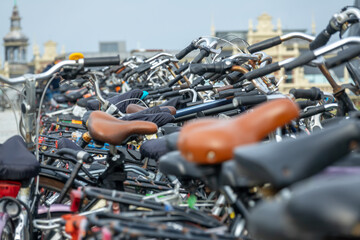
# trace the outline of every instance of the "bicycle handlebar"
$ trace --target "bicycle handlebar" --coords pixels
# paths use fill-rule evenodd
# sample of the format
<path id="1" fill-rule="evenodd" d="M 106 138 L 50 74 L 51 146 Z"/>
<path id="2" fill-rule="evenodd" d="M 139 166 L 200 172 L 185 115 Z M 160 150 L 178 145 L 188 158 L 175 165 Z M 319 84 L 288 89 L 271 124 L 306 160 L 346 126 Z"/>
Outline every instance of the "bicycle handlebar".
<path id="1" fill-rule="evenodd" d="M 307 108 L 307 110 L 305 110 L 300 113 L 300 117 L 298 118 L 305 118 L 310 117 L 317 114 L 325 112 L 326 110 L 324 105 L 319 105 L 321 106 L 318 106 Z"/>
<path id="2" fill-rule="evenodd" d="M 280 67 L 279 62 L 277 62 L 264 66 L 266 67 L 259 68 L 252 71 L 250 71 L 245 74 L 241 77 L 241 79 L 245 79 L 250 80 L 266 75 L 276 71 L 280 70 L 281 66 Z"/>
<path id="3" fill-rule="evenodd" d="M 282 94 L 264 95 L 253 95 L 253 93 L 251 94 L 247 94 L 243 96 L 233 98 L 233 103 L 234 107 L 241 106 L 254 105 L 270 100 L 286 98 L 288 97 Z"/>
<path id="4" fill-rule="evenodd" d="M 90 154 L 84 151 L 80 151 L 68 148 L 63 148 L 58 151 L 57 150 L 57 154 L 63 156 L 61 155 L 67 154 L 75 158 L 80 161 L 84 161 L 86 163 L 92 163 L 94 159 L 93 158 Z"/>
<path id="5" fill-rule="evenodd" d="M 290 39 L 294 38 L 298 38 L 306 40 L 311 42 L 312 41 L 315 39 L 313 36 L 309 35 L 299 32 L 291 32 L 293 33 L 289 33 L 282 36 L 277 36 L 254 44 L 248 47 L 248 51 L 251 53 L 257 52 L 280 44 L 284 41 L 290 40 Z"/>
<path id="6" fill-rule="evenodd" d="M 313 87 L 310 89 L 297 89 L 293 88 L 288 92 L 291 94 L 297 99 L 298 98 L 300 98 L 312 100 L 321 100 L 322 96 L 323 98 L 323 93 L 319 88 Z"/>
<path id="7" fill-rule="evenodd" d="M 247 48 L 250 53 L 258 52 L 259 51 L 270 48 L 271 47 L 278 45 L 282 43 L 281 37 L 280 36 L 276 36 L 276 37 L 271 38 L 254 44 L 250 46 Z"/>
<path id="8" fill-rule="evenodd" d="M 197 42 L 195 40 L 193 41 L 186 47 L 174 56 L 179 60 L 181 60 L 183 58 L 192 51 L 196 49 L 195 43 Z"/>
<path id="9" fill-rule="evenodd" d="M 222 74 L 223 73 L 227 70 L 231 68 L 233 65 L 232 61 L 228 60 L 210 64 L 191 64 L 189 65 L 189 69 L 190 73 L 201 75 L 207 72 L 216 73 Z"/>
<path id="10" fill-rule="evenodd" d="M 360 37 L 347 37 L 349 38 L 342 39 L 336 42 L 326 46 L 316 49 L 313 51 L 309 51 L 304 54 L 303 54 L 296 58 L 292 61 L 289 62 L 285 60 L 286 61 L 279 62 L 279 65 L 287 70 L 290 70 L 294 68 L 305 64 L 309 62 L 319 56 L 327 53 L 347 44 L 352 43 L 356 43 L 360 44 Z"/>
<path id="11" fill-rule="evenodd" d="M 0 76 L 0 82 L 3 82 L 7 84 L 12 85 L 26 82 L 27 79 L 44 80 L 51 78 L 52 75 L 58 71 L 63 67 L 68 66 L 81 67 L 86 66 L 84 67 L 98 66 L 119 65 L 120 63 L 120 58 L 121 57 L 118 56 L 114 57 L 110 57 L 92 58 L 88 58 L 76 60 L 65 60 L 58 63 L 45 72 L 37 74 L 26 74 L 22 76 L 14 78 L 7 78 L 1 75 Z"/>
<path id="12" fill-rule="evenodd" d="M 168 53 L 160 53 L 144 61 L 146 63 L 152 62 L 154 60 L 160 57 L 164 56 L 169 57 L 173 57 L 173 55 Z"/>
<path id="13" fill-rule="evenodd" d="M 208 57 L 210 54 L 210 49 L 209 49 L 205 47 L 201 49 L 199 54 L 193 59 L 192 63 L 199 63 L 201 62 L 203 58 Z"/>
<path id="14" fill-rule="evenodd" d="M 92 67 L 103 66 L 116 65 L 120 65 L 120 56 L 118 55 L 119 56 L 105 57 L 88 58 L 84 58 L 83 61 L 83 66 L 86 67 Z"/>
<path id="15" fill-rule="evenodd" d="M 65 66 L 80 66 L 80 64 L 78 61 L 72 60 L 64 60 L 66 61 L 62 61 L 52 67 L 47 71 L 43 73 L 35 74 L 26 74 L 22 76 L 14 78 L 7 78 L 1 75 L 0 76 L 0 82 L 3 82 L 10 85 L 16 84 L 23 83 L 28 79 L 35 78 L 33 79 L 40 80 L 49 79 L 52 75 L 60 69 Z"/>
<path id="16" fill-rule="evenodd" d="M 325 64 L 327 68 L 332 68 L 337 66 L 351 59 L 360 55 L 360 47 L 358 46 L 352 46 L 338 53 L 337 56 L 330 58 L 325 61 Z"/>

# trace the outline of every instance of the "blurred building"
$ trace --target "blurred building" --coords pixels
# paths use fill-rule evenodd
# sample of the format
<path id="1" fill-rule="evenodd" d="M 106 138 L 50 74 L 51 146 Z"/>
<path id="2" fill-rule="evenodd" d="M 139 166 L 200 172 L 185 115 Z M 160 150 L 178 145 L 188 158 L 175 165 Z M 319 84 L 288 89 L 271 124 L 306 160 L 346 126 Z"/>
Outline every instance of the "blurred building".
<path id="1" fill-rule="evenodd" d="M 40 48 L 38 44 L 33 44 L 33 59 L 29 64 L 29 66 L 31 70 L 31 72 L 37 73 L 42 72 L 43 69 L 49 64 L 54 62 L 54 61 L 57 57 L 61 57 L 65 58 L 65 49 L 63 45 L 60 54 L 57 51 L 57 43 L 51 40 L 49 40 L 43 44 L 43 48 L 44 50 L 42 55 L 41 56 L 40 49 Z"/>
<path id="2" fill-rule="evenodd" d="M 121 60 L 129 57 L 130 56 L 126 49 L 126 42 L 124 41 L 101 41 L 103 42 L 99 42 L 99 51 L 97 52 L 81 52 L 83 53 L 85 57 L 89 58 L 98 57 L 116 56 L 119 55 Z M 68 56 L 72 53 L 67 53 Z"/>
<path id="3" fill-rule="evenodd" d="M 20 17 L 17 5 L 15 4 L 13 8 L 12 15 L 10 19 L 10 32 L 3 38 L 4 42 L 3 44 L 5 49 L 5 63 L 3 72 L 7 73 L 8 76 L 13 77 L 19 76 L 27 73 L 29 69 L 27 63 L 27 54 L 28 38 L 22 33 L 21 28 L 21 17 Z"/>
<path id="4" fill-rule="evenodd" d="M 0 74 L 9 77 L 15 77 L 20 76 L 26 73 L 38 73 L 42 71 L 45 67 L 47 65 L 55 60 L 55 58 L 59 56 L 57 52 L 57 43 L 53 41 L 49 41 L 44 44 L 44 52 L 42 56 L 40 53 L 40 47 L 36 44 L 33 45 L 33 53 L 34 57 L 30 63 L 28 63 L 27 59 L 27 48 L 29 44 L 29 39 L 22 33 L 21 24 L 21 18 L 19 14 L 18 6 L 15 4 L 13 8 L 12 14 L 10 20 L 10 32 L 3 37 L 4 43 L 3 43 L 5 52 L 4 61 L 4 65 L 0 60 Z M 64 55 L 64 46 L 61 54 Z"/>
<path id="5" fill-rule="evenodd" d="M 211 29 L 212 34 L 217 37 L 232 41 L 237 38 L 241 38 L 247 41 L 249 45 L 251 45 L 264 40 L 292 32 L 298 32 L 307 33 L 307 29 L 282 29 L 281 19 L 277 20 L 276 29 L 273 24 L 272 17 L 265 13 L 257 17 L 257 24 L 254 29 L 253 20 L 249 20 L 249 25 L 248 30 L 224 31 L 215 31 L 215 28 L 212 24 Z M 286 93 L 292 88 L 309 88 L 313 86 L 318 87 L 327 92 L 333 92 L 331 87 L 325 78 L 317 68 L 305 66 L 286 72 L 282 69 L 274 75 L 278 77 L 286 75 L 287 79 L 279 85 L 279 90 Z M 263 51 L 273 58 L 273 62 L 281 61 L 290 58 L 299 56 L 304 51 L 308 50 L 309 44 L 307 41 L 300 39 L 292 39 L 274 47 L 273 47 Z M 337 76 L 337 80 L 341 82 L 347 82 L 349 79 L 349 74 L 342 65 L 332 70 L 333 76 Z M 315 24 L 313 20 L 311 27 L 311 35 L 315 35 Z M 233 51 L 233 49 L 223 49 L 226 51 Z"/>

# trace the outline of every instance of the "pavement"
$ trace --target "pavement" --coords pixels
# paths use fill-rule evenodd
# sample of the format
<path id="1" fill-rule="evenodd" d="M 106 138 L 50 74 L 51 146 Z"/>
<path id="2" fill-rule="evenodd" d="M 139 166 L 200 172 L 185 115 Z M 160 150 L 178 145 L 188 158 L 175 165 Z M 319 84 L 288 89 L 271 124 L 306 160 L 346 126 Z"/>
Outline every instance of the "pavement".
<path id="1" fill-rule="evenodd" d="M 5 105 L 10 106 L 9 101 L 4 96 L 0 89 L 0 143 L 6 142 L 5 141 L 9 138 L 17 134 L 19 134 L 17 128 L 18 123 L 20 119 L 20 108 L 17 104 L 18 93 L 15 91 L 11 89 L 6 89 L 6 94 L 10 99 L 12 103 L 15 107 L 15 112 L 17 115 L 17 120 L 16 122 L 15 117 L 13 112 L 11 108 L 9 108 L 3 109 L 2 106 Z M 21 86 L 19 86 L 15 87 L 19 90 L 21 89 Z"/>
<path id="2" fill-rule="evenodd" d="M 13 112 L 11 109 L 7 109 L 4 111 L 0 112 L 0 143 L 4 143 L 7 139 L 14 135 L 18 134 L 17 128 L 17 124 L 19 124 L 15 121 L 15 117 Z M 19 111 L 17 111 L 17 121 L 19 121 Z"/>

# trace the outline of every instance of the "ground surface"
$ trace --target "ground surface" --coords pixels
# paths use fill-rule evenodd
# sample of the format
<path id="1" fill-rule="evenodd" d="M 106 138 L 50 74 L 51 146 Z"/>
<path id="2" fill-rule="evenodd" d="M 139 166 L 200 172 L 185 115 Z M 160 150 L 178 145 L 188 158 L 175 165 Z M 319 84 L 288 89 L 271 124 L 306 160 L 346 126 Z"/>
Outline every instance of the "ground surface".
<path id="1" fill-rule="evenodd" d="M 16 134 L 18 134 L 17 131 L 17 123 L 16 123 L 14 115 L 11 109 L 7 109 L 4 111 L 0 111 L 0 143 L 3 143 L 7 139 L 12 136 Z M 18 116 L 18 120 L 19 122 L 19 118 Z"/>

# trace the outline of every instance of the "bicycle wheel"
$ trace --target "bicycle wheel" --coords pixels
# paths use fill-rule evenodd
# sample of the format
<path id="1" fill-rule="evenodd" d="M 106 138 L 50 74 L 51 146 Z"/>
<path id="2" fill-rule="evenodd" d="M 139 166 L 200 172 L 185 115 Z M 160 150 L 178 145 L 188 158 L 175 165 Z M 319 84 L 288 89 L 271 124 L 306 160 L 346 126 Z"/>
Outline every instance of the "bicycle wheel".
<path id="1" fill-rule="evenodd" d="M 40 206 L 44 204 L 48 206 L 56 202 L 57 197 L 61 194 L 60 193 L 64 187 L 66 180 L 59 177 L 51 176 L 47 174 L 40 173 L 39 176 L 39 184 L 40 198 L 40 202 L 39 204 Z M 70 198 L 70 192 L 76 188 L 70 187 L 70 188 L 65 197 L 61 203 L 61 204 L 65 204 L 69 202 Z"/>
<path id="2" fill-rule="evenodd" d="M 65 214 L 70 213 L 70 209 L 63 205 L 68 204 L 70 199 L 70 193 L 73 188 L 70 188 L 66 196 L 60 205 L 52 205 L 56 200 L 59 195 L 65 184 L 66 180 L 58 177 L 48 175 L 40 172 L 39 176 L 39 185 L 40 197 L 36 219 L 49 219 L 58 218 Z M 58 239 L 59 237 L 56 231 L 50 230 L 43 231 L 38 231 L 36 234 L 38 239 Z"/>

